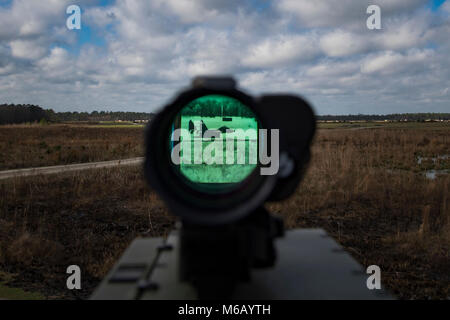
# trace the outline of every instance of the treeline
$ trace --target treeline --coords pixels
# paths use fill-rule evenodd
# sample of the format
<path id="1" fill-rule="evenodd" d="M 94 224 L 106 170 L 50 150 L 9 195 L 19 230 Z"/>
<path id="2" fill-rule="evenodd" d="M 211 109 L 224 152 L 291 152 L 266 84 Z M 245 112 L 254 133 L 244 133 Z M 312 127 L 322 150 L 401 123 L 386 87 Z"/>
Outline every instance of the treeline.
<path id="1" fill-rule="evenodd" d="M 405 113 L 401 114 L 375 115 L 365 115 L 361 114 L 355 115 L 325 115 L 317 116 L 318 121 L 381 121 L 385 120 L 392 121 L 414 121 L 437 120 L 450 120 L 450 113 Z"/>
<path id="2" fill-rule="evenodd" d="M 228 99 L 216 97 L 212 98 L 204 97 L 195 100 L 188 104 L 182 109 L 181 114 L 184 116 L 190 116 L 213 117 L 219 116 L 222 117 L 255 117 L 252 111 L 247 107 L 237 100 L 233 99 Z"/>
<path id="3" fill-rule="evenodd" d="M 17 124 L 22 123 L 33 122 L 48 121 L 48 115 L 46 111 L 40 107 L 35 105 L 21 105 L 23 104 L 15 105 L 8 105 L 4 104 L 0 106 L 0 124 Z"/>
<path id="4" fill-rule="evenodd" d="M 124 121 L 149 120 L 153 117 L 153 113 L 135 112 L 120 112 L 104 111 L 82 112 L 60 112 L 56 113 L 51 110 L 47 110 L 49 113 L 52 112 L 51 119 L 53 121 L 59 122 L 64 121 L 116 121 L 120 120 Z"/>
<path id="5" fill-rule="evenodd" d="M 134 112 L 121 112 L 103 111 L 81 112 L 56 112 L 51 109 L 44 109 L 36 105 L 22 104 L 15 105 L 11 104 L 0 104 L 0 124 L 13 124 L 39 122 L 43 121 L 47 122 L 90 121 L 121 121 L 151 120 L 154 113 Z M 225 116 L 230 116 L 253 117 L 252 111 L 238 103 L 231 101 L 212 100 L 198 101 L 194 104 L 190 104 L 183 109 L 182 114 L 191 116 L 196 115 L 205 117 L 218 115 Z M 391 121 L 415 121 L 438 120 L 450 120 L 450 113 L 406 113 L 402 114 L 374 115 L 321 115 L 316 117 L 320 121 L 382 121 L 386 120 Z"/>
<path id="6" fill-rule="evenodd" d="M 47 122 L 90 121 L 115 121 L 120 120 L 125 121 L 146 120 L 150 120 L 154 114 L 151 113 L 135 112 L 116 112 L 108 111 L 78 112 L 56 112 L 51 109 L 44 109 L 35 105 L 24 105 L 2 104 L 0 107 L 0 124 L 14 124 L 38 122 L 46 121 Z"/>

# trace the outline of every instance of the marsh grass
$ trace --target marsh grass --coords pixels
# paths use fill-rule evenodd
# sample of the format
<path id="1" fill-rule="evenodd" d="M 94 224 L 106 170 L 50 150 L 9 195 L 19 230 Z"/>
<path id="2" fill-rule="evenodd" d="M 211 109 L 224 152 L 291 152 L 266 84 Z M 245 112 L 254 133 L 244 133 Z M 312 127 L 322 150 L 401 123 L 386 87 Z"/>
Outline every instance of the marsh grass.
<path id="1" fill-rule="evenodd" d="M 424 168 L 417 163 L 417 155 L 434 156 L 447 153 L 450 149 L 449 130 L 378 130 L 328 130 L 320 131 L 313 146 L 311 163 L 302 184 L 290 199 L 281 203 L 268 204 L 269 209 L 284 217 L 287 227 L 323 227 L 336 239 L 365 267 L 375 263 L 381 267 L 384 283 L 393 293 L 402 298 L 447 298 L 450 294 L 450 216 L 448 191 L 450 178 L 448 174 L 434 180 L 427 179 L 423 173 Z M 443 165 L 436 163 L 431 166 Z"/>
<path id="2" fill-rule="evenodd" d="M 420 130 L 413 128 L 395 128 L 360 130 L 319 130 L 313 145 L 311 163 L 302 183 L 293 196 L 286 201 L 266 204 L 269 210 L 283 217 L 287 228 L 323 228 L 364 266 L 376 264 L 381 267 L 383 284 L 394 294 L 401 298 L 447 298 L 450 294 L 450 206 L 448 192 L 450 176 L 443 175 L 434 180 L 427 179 L 423 173 L 424 167 L 417 162 L 417 156 L 430 157 L 445 154 L 449 151 L 450 128 L 441 126 Z M 95 287 L 134 238 L 138 236 L 165 236 L 173 228 L 174 220 L 162 202 L 146 185 L 139 167 L 123 167 L 7 180 L 0 183 L 0 269 L 17 275 L 8 285 L 42 293 L 46 297 L 75 298 L 87 298 Z M 69 264 L 78 264 L 83 271 L 83 289 L 77 293 L 65 289 L 66 269 Z M 430 163 L 425 168 L 440 166 L 444 164 Z"/>
<path id="3" fill-rule="evenodd" d="M 170 216 L 162 203 L 146 186 L 138 166 L 96 170 L 58 175 L 38 176 L 30 179 L 18 178 L 0 183 L 0 262 L 1 270 L 20 274 L 11 284 L 32 290 L 39 289 L 47 296 L 78 297 L 86 298 L 134 238 L 138 236 L 165 236 L 173 226 L 174 218 Z M 83 289 L 78 292 L 65 290 L 65 269 L 72 264 L 79 265 L 83 271 Z"/>
<path id="4" fill-rule="evenodd" d="M 0 127 L 0 170 L 33 167 L 46 166 L 120 159 L 143 156 L 143 128 L 119 127 L 103 127 L 72 125 L 49 125 L 45 126 L 35 125 L 6 125 Z"/>

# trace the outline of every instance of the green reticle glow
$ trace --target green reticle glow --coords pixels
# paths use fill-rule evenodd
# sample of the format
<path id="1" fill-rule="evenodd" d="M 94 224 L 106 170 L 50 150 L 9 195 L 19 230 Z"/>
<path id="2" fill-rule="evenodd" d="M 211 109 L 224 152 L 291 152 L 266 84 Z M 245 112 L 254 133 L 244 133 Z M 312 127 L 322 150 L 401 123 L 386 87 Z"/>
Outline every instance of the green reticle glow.
<path id="1" fill-rule="evenodd" d="M 181 162 L 176 169 L 191 182 L 202 184 L 230 184 L 242 182 L 256 168 L 258 145 L 258 122 L 254 112 L 238 100 L 228 96 L 218 95 L 208 95 L 196 99 L 187 104 L 177 115 L 172 127 L 172 132 L 177 129 L 184 129 L 184 136 L 178 141 L 171 142 L 171 153 L 175 145 L 181 143 L 180 150 Z"/>

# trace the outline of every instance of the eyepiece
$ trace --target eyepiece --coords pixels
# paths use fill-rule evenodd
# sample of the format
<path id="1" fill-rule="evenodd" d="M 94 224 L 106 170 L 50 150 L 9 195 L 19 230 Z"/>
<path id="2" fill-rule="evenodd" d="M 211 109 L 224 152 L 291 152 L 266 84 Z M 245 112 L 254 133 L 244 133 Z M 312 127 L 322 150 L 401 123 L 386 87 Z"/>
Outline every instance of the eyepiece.
<path id="1" fill-rule="evenodd" d="M 253 111 L 239 100 L 230 96 L 216 94 L 201 96 L 191 101 L 181 108 L 174 118 L 170 135 L 170 153 L 174 171 L 179 175 L 180 181 L 202 192 L 211 193 L 225 193 L 233 189 L 246 179 L 257 167 L 259 119 Z"/>
<path id="2" fill-rule="evenodd" d="M 257 100 L 237 89 L 232 78 L 196 78 L 193 82 L 193 86 L 180 94 L 160 111 L 149 124 L 146 131 L 146 159 L 144 164 L 145 174 L 148 182 L 165 201 L 173 213 L 184 221 L 200 225 L 218 225 L 231 223 L 241 219 L 262 205 L 269 197 L 276 186 L 279 177 L 286 178 L 286 169 L 280 177 L 278 172 L 280 152 L 284 152 L 282 159 L 286 159 L 290 147 L 279 149 L 283 142 L 278 140 L 279 136 L 278 131 L 286 128 L 274 128 L 274 122 L 270 119 L 277 116 L 278 110 L 273 109 L 268 117 L 268 110 Z M 263 170 L 272 165 L 275 170 Z M 274 135 L 267 132 L 273 129 Z M 313 121 L 312 117 L 305 122 Z"/>

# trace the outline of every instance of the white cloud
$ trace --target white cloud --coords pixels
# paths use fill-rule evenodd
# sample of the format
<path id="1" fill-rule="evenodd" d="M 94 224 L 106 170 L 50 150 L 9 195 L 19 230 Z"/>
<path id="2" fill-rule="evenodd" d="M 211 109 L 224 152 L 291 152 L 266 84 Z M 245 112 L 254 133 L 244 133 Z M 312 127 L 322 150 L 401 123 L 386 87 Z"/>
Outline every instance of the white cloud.
<path id="1" fill-rule="evenodd" d="M 11 64 L 7 64 L 3 66 L 0 66 L 0 75 L 5 75 L 9 74 L 14 70 L 14 66 Z"/>
<path id="2" fill-rule="evenodd" d="M 384 52 L 373 57 L 370 56 L 362 63 L 361 68 L 362 73 L 379 73 L 387 75 L 396 73 L 417 67 L 422 68 L 427 61 L 431 61 L 433 54 L 432 50 L 412 50 L 406 54 L 402 54 L 392 51 Z"/>
<path id="3" fill-rule="evenodd" d="M 44 70 L 55 70 L 63 68 L 66 64 L 70 64 L 70 61 L 68 61 L 68 54 L 66 50 L 62 48 L 56 47 L 51 50 L 50 55 L 44 58 L 38 62 L 38 66 L 39 66 Z"/>
<path id="4" fill-rule="evenodd" d="M 281 0 L 277 2 L 277 7 L 281 12 L 294 15 L 299 21 L 303 25 L 310 27 L 321 27 L 333 25 L 333 26 L 348 19 L 348 15 L 354 17 L 358 11 L 364 8 L 364 4 L 360 1 L 348 0 L 332 1 L 328 0 L 322 1 L 298 0 Z"/>
<path id="5" fill-rule="evenodd" d="M 376 4 L 380 6 L 382 13 L 382 17 L 389 17 L 393 15 L 408 13 L 426 4 L 428 0 L 379 0 L 375 2 L 368 0 L 323 0 L 319 1 L 303 0 L 280 0 L 276 2 L 276 7 L 280 12 L 294 16 L 301 25 L 309 27 L 325 27 L 342 28 L 345 26 L 359 27 L 360 29 L 365 28 L 367 16 L 366 10 L 369 5 Z"/>
<path id="6" fill-rule="evenodd" d="M 430 16 L 425 14 L 420 14 L 404 18 L 399 18 L 387 19 L 383 28 L 387 31 L 377 34 L 376 40 L 380 46 L 386 49 L 396 50 L 401 49 L 406 49 L 424 45 L 429 38 L 428 30 L 430 25 L 431 25 Z"/>
<path id="7" fill-rule="evenodd" d="M 77 1 L 83 8 L 82 25 L 89 26 L 93 37 L 102 37 L 105 45 L 86 43 L 81 48 L 71 49 L 77 42 L 77 33 L 68 31 L 65 26 L 67 0 L 14 0 L 12 7 L 0 8 L 0 85 L 2 102 L 37 103 L 60 110 L 81 110 L 106 109 L 152 111 L 169 99 L 178 89 L 187 85 L 192 77 L 201 74 L 235 74 L 243 88 L 253 93 L 281 91 L 302 94 L 311 100 L 320 113 L 370 113 L 444 110 L 450 103 L 448 85 L 450 70 L 449 52 L 450 46 L 448 16 L 450 9 L 448 0 L 436 14 L 427 8 L 424 0 L 378 0 L 382 13 L 382 30 L 368 31 L 366 25 L 368 0 L 320 0 L 284 0 L 264 2 L 229 0 L 201 0 L 197 1 L 177 0 L 118 0 L 107 7 L 95 6 L 91 0 Z"/>
<path id="8" fill-rule="evenodd" d="M 355 73 L 359 71 L 359 67 L 357 63 L 348 61 L 346 62 L 334 62 L 330 60 L 328 61 L 323 61 L 322 63 L 315 65 L 311 67 L 305 72 L 308 77 L 325 77 L 346 75 L 350 75 Z"/>
<path id="9" fill-rule="evenodd" d="M 450 14 L 450 2 L 448 1 L 446 1 L 442 4 L 441 9 L 441 10 Z"/>
<path id="10" fill-rule="evenodd" d="M 13 57 L 17 58 L 26 59 L 37 59 L 43 57 L 46 52 L 46 48 L 41 46 L 40 44 L 34 41 L 22 40 L 14 40 L 9 43 L 11 49 L 11 53 Z"/>
<path id="11" fill-rule="evenodd" d="M 316 56 L 319 52 L 316 39 L 314 35 L 282 35 L 272 38 L 266 39 L 249 47 L 248 51 L 243 56 L 241 61 L 244 66 L 262 68 L 284 66 L 297 62 L 310 60 Z"/>
<path id="12" fill-rule="evenodd" d="M 324 35 L 320 40 L 320 45 L 322 49 L 327 56 L 334 57 L 340 57 L 354 54 L 363 52 L 367 49 L 369 45 L 367 39 L 362 36 L 348 32 L 340 30 L 336 30 Z"/>

